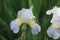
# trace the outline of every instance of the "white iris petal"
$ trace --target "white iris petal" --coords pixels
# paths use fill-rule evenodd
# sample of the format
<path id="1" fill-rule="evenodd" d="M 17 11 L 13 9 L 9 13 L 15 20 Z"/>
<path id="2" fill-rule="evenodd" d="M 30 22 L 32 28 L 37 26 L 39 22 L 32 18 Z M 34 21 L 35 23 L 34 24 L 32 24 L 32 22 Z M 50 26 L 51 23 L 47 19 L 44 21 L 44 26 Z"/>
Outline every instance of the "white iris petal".
<path id="1" fill-rule="evenodd" d="M 24 23 L 24 24 L 29 24 L 29 25 L 32 25 L 31 28 L 32 28 L 32 34 L 36 34 L 41 31 L 41 29 L 40 26 L 38 24 L 34 24 L 35 23 L 35 20 L 34 20 L 35 19 L 35 16 L 33 15 L 32 8 L 33 8 L 33 6 L 31 6 L 29 9 L 26 9 L 24 8 L 21 10 L 19 10 L 17 15 L 19 16 L 16 18 L 20 20 L 13 20 L 13 21 L 11 21 L 10 25 L 11 29 L 14 33 L 18 33 L 20 27 L 19 26 L 21 25 L 21 23 Z M 32 24 L 33 24 L 33 25 Z"/>
<path id="2" fill-rule="evenodd" d="M 38 24 L 34 24 L 32 27 L 32 34 L 39 34 L 37 33 L 41 31 L 41 30 L 40 26 Z"/>
<path id="3" fill-rule="evenodd" d="M 11 21 L 10 26 L 11 30 L 15 33 L 18 33 L 20 27 L 20 23 L 15 19 L 16 20 Z"/>
<path id="4" fill-rule="evenodd" d="M 46 11 L 46 14 L 49 15 L 52 13 L 53 15 L 51 22 L 52 23 L 60 22 L 60 7 L 57 8 L 56 6 L 54 7 L 53 8 L 53 9 Z"/>
<path id="5" fill-rule="evenodd" d="M 31 9 L 23 9 L 19 11 L 18 12 L 18 17 L 19 15 L 21 19 L 25 22 L 29 21 L 35 18 L 35 15 L 34 17 L 33 13 Z"/>
<path id="6" fill-rule="evenodd" d="M 48 15 L 51 15 L 52 14 L 52 10 L 50 10 L 46 11 L 47 16 Z"/>
<path id="7" fill-rule="evenodd" d="M 60 16 L 60 7 L 56 9 L 55 13 L 59 16 Z"/>
<path id="8" fill-rule="evenodd" d="M 50 26 L 47 31 L 48 36 L 54 39 L 58 39 L 60 36 L 60 31 L 59 33 L 58 29 L 56 29 L 51 26 Z"/>
<path id="9" fill-rule="evenodd" d="M 50 15 L 50 13 L 54 14 L 53 15 L 53 16 L 51 20 L 52 25 L 48 28 L 47 32 L 48 36 L 54 39 L 58 39 L 60 36 L 60 7 L 55 6 L 54 8 L 53 6 L 52 12 L 50 11 L 52 10 L 49 10 L 45 13 L 48 15 Z"/>

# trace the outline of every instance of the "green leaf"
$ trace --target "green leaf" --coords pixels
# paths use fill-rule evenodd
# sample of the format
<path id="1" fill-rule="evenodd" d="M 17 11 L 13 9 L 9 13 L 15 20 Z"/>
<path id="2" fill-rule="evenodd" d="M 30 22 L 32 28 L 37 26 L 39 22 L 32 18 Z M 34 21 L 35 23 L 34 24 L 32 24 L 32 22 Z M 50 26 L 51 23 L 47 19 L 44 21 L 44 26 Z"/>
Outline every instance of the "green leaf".
<path id="1" fill-rule="evenodd" d="M 6 29 L 6 27 L 8 24 L 0 18 L 0 32 L 4 32 Z"/>
<path id="2" fill-rule="evenodd" d="M 9 6 L 10 4 L 8 2 L 8 6 L 6 2 L 6 1 L 9 2 L 6 0 L 4 2 L 3 0 L 4 11 L 5 11 L 7 16 L 10 16 L 11 19 L 13 19 L 13 16 L 11 6 Z"/>
<path id="3" fill-rule="evenodd" d="M 0 36 L 0 40 L 6 40 L 6 38 L 1 35 Z"/>
<path id="4" fill-rule="evenodd" d="M 6 26 L 7 26 L 6 22 L 4 21 L 0 18 L 0 23 L 1 23 Z"/>
<path id="5" fill-rule="evenodd" d="M 20 0 L 20 4 L 21 8 L 25 8 L 28 7 L 28 0 Z"/>
<path id="6" fill-rule="evenodd" d="M 33 4 L 32 0 L 29 0 L 29 6 L 30 8 Z"/>
<path id="7" fill-rule="evenodd" d="M 39 13 L 41 9 L 42 1 L 44 0 L 32 0 L 33 4 L 33 11 L 36 17 L 38 17 Z"/>
<path id="8" fill-rule="evenodd" d="M 44 40 L 49 40 L 49 39 L 45 34 Z"/>
<path id="9" fill-rule="evenodd" d="M 11 35 L 11 32 L 9 27 L 8 24 L 3 19 L 0 18 L 0 25 L 1 27 L 4 25 L 4 27 L 3 27 L 4 30 L 2 32 L 7 31 L 9 36 L 11 40 L 13 38 L 11 37 L 12 35 Z M 4 27 L 6 27 L 4 28 Z M 7 28 L 5 29 L 5 28 Z M 2 26 L 1 25 L 2 25 Z"/>

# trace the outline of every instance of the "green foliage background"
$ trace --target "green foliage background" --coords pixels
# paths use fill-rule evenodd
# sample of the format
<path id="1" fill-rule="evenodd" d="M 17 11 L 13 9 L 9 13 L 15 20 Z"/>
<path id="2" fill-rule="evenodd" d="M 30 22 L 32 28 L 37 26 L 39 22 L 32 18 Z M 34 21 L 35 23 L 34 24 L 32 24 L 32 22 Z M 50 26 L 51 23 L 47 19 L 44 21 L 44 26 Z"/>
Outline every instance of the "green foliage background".
<path id="1" fill-rule="evenodd" d="M 0 40 L 20 40 L 21 35 L 22 31 L 20 29 L 19 33 L 15 34 L 10 30 L 10 24 L 11 20 L 15 19 L 17 17 L 17 13 L 19 9 L 20 10 L 23 8 L 29 8 L 32 4 L 34 7 L 33 8 L 33 12 L 36 17 L 37 24 L 38 23 L 39 23 L 41 27 L 41 32 L 36 35 L 32 35 L 31 30 L 31 28 L 29 27 L 27 27 L 26 34 L 26 39 L 24 40 L 53 40 L 53 39 L 48 37 L 46 32 L 50 24 L 50 22 L 52 15 L 48 16 L 47 14 L 46 16 L 46 10 L 50 9 L 55 6 L 58 6 L 59 8 L 60 4 L 60 0 L 0 0 Z M 59 40 L 60 40 L 60 39 L 56 39 Z"/>

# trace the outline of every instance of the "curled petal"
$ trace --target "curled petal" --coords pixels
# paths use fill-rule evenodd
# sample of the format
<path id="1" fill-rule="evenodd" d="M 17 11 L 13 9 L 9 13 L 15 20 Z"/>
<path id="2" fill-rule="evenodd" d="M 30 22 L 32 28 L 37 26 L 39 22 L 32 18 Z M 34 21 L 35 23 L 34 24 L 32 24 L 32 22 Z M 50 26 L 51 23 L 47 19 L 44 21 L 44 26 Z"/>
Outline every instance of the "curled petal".
<path id="1" fill-rule="evenodd" d="M 12 22 L 11 20 L 10 26 L 11 30 L 15 33 L 18 33 L 19 32 L 20 24 L 17 20 L 13 20 Z"/>
<path id="2" fill-rule="evenodd" d="M 47 15 L 51 15 L 52 11 L 53 10 L 47 10 L 46 13 Z"/>
<path id="3" fill-rule="evenodd" d="M 47 31 L 47 35 L 52 38 L 54 39 L 58 39 L 60 36 L 60 31 L 58 31 L 58 29 L 53 28 L 55 27 L 50 26 Z"/>
<path id="4" fill-rule="evenodd" d="M 60 23 L 60 7 L 54 6 L 56 7 L 52 7 L 54 8 L 45 12 L 47 13 L 45 14 L 50 15 L 52 12 L 53 16 L 51 22 L 52 23 Z"/>
<path id="5" fill-rule="evenodd" d="M 41 30 L 40 26 L 38 24 L 34 24 L 33 26 L 32 24 L 32 34 L 39 34 L 37 33 L 41 31 Z"/>

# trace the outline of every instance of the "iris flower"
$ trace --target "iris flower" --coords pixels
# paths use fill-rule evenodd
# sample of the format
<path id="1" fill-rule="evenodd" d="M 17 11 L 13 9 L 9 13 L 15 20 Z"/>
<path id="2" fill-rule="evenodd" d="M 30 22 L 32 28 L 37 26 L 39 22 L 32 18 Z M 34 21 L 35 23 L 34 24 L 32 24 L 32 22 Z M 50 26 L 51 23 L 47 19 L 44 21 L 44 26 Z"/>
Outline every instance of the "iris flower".
<path id="1" fill-rule="evenodd" d="M 17 18 L 16 19 L 11 21 L 10 26 L 11 30 L 15 33 L 18 33 L 20 28 L 20 26 L 22 23 L 27 24 L 29 24 L 32 30 L 32 34 L 39 34 L 37 33 L 41 31 L 41 26 L 40 28 L 39 23 L 38 25 L 35 21 L 35 16 L 33 14 L 32 9 L 33 7 L 32 6 L 28 9 L 22 8 L 22 10 L 19 10 L 17 14 Z"/>
<path id="2" fill-rule="evenodd" d="M 49 15 L 53 14 L 53 16 L 50 22 L 51 24 L 47 31 L 48 36 L 54 39 L 58 39 L 60 36 L 60 7 L 55 6 L 54 8 L 53 6 L 53 9 L 48 10 L 47 9 L 46 14 Z"/>

